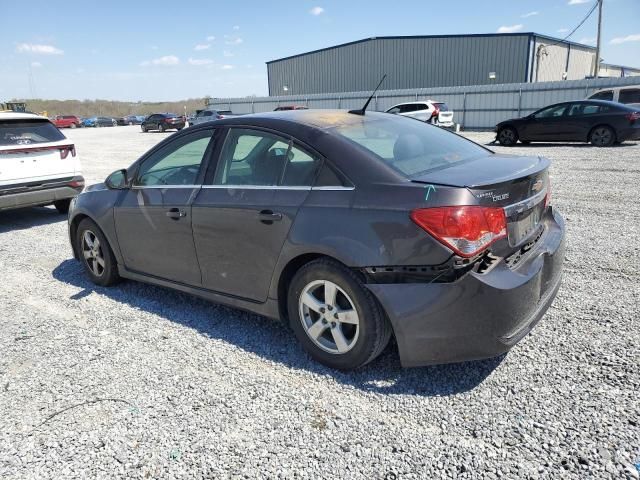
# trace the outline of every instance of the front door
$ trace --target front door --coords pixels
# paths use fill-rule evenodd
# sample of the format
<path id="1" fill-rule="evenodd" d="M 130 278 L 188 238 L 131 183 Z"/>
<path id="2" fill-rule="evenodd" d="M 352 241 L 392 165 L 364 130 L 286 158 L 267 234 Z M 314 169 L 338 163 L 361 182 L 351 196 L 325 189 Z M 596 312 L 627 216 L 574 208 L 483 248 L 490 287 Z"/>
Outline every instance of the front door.
<path id="1" fill-rule="evenodd" d="M 194 240 L 201 270 L 203 286 L 208 289 L 261 302 L 266 300 L 273 272 L 281 250 L 298 210 L 308 195 L 321 159 L 291 140 L 263 130 L 231 127 L 226 137 L 215 174 L 209 184 L 203 186 L 192 206 Z"/>
<path id="2" fill-rule="evenodd" d="M 205 130 L 186 135 L 153 152 L 140 163 L 132 188 L 128 190 L 115 209 L 116 232 L 126 268 L 133 271 L 195 286 L 201 285 L 201 277 L 193 241 L 191 210 L 191 203 L 199 191 L 203 175 L 202 170 L 213 144 L 213 130 Z"/>
<path id="3" fill-rule="evenodd" d="M 542 110 L 534 114 L 527 124 L 520 136 L 522 140 L 537 141 L 562 141 L 568 139 L 568 134 L 566 120 L 564 116 L 569 104 L 560 104 Z"/>

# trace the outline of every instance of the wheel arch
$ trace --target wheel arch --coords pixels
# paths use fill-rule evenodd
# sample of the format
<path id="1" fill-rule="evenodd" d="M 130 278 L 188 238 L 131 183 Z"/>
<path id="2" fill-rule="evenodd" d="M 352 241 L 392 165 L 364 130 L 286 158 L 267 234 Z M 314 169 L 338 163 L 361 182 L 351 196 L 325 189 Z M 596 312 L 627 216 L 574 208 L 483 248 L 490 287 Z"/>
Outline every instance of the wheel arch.
<path id="1" fill-rule="evenodd" d="M 72 250 L 74 257 L 79 260 L 80 259 L 79 254 L 76 243 L 77 230 L 80 222 L 86 218 L 88 218 L 95 222 L 90 216 L 83 213 L 79 213 L 70 220 L 69 226 L 69 237 Z"/>

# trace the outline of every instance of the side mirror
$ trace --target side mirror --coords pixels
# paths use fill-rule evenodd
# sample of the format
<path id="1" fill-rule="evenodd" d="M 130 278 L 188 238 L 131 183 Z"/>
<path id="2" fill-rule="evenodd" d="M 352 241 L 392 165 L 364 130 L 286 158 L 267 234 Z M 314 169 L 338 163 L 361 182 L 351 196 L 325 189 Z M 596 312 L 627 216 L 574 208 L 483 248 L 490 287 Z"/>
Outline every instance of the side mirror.
<path id="1" fill-rule="evenodd" d="M 128 188 L 127 173 L 127 169 L 122 169 L 114 172 L 109 175 L 105 181 L 105 185 L 110 189 L 119 190 Z"/>

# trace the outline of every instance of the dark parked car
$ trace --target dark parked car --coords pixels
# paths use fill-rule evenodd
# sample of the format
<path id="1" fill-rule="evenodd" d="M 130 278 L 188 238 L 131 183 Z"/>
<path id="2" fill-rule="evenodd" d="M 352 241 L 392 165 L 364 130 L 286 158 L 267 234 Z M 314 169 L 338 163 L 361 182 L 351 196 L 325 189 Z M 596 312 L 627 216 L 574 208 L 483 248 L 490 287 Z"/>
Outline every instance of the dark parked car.
<path id="1" fill-rule="evenodd" d="M 503 121 L 494 128 L 497 133 L 496 138 L 502 146 L 514 146 L 518 140 L 525 144 L 531 142 L 589 142 L 595 146 L 604 147 L 630 140 L 640 140 L 640 109 L 610 101 L 584 100 L 555 104 L 544 108 L 525 117 Z"/>
<path id="2" fill-rule="evenodd" d="M 161 132 L 171 129 L 182 130 L 185 126 L 185 118 L 176 114 L 170 113 L 160 113 L 149 115 L 141 124 L 141 128 L 143 132 L 147 132 L 151 130 L 157 130 Z"/>
<path id="3" fill-rule="evenodd" d="M 117 126 L 117 120 L 111 117 L 104 117 L 101 116 L 97 117 L 93 117 L 83 120 L 82 126 L 87 127 L 108 127 Z"/>
<path id="4" fill-rule="evenodd" d="M 363 115 L 331 110 L 304 110 L 251 115 L 201 124 L 165 139 L 125 170 L 115 171 L 103 183 L 88 188 L 70 205 L 69 234 L 75 257 L 81 261 L 91 281 L 103 286 L 113 285 L 122 277 L 169 287 L 217 302 L 288 321 L 301 344 L 317 360 L 336 369 L 357 368 L 376 358 L 394 334 L 403 366 L 411 366 L 485 358 L 504 353 L 531 330 L 547 310 L 559 289 L 564 253 L 565 221 L 550 205 L 549 161 L 543 158 L 499 155 L 443 129 L 404 117 L 373 112 Z"/>
<path id="5" fill-rule="evenodd" d="M 117 119 L 117 124 L 122 126 L 127 125 L 139 125 L 143 122 L 145 118 L 144 116 L 132 115 L 126 115 L 128 116 L 121 117 Z"/>

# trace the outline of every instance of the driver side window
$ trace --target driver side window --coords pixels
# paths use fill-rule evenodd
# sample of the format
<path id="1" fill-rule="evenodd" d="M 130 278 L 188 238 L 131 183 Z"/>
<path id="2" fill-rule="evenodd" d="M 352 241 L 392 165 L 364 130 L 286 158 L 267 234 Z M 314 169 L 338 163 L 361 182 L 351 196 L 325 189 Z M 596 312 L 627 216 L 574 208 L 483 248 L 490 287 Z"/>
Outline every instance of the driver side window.
<path id="1" fill-rule="evenodd" d="M 213 134 L 213 130 L 204 130 L 184 137 L 178 141 L 172 143 L 154 153 L 144 161 L 140 168 L 135 182 L 135 186 L 169 186 L 192 185 L 196 183 L 204 156 Z"/>
<path id="2" fill-rule="evenodd" d="M 534 114 L 535 118 L 553 118 L 562 116 L 567 108 L 567 104 L 563 104 L 561 105 L 553 106 L 540 111 L 538 113 Z"/>

